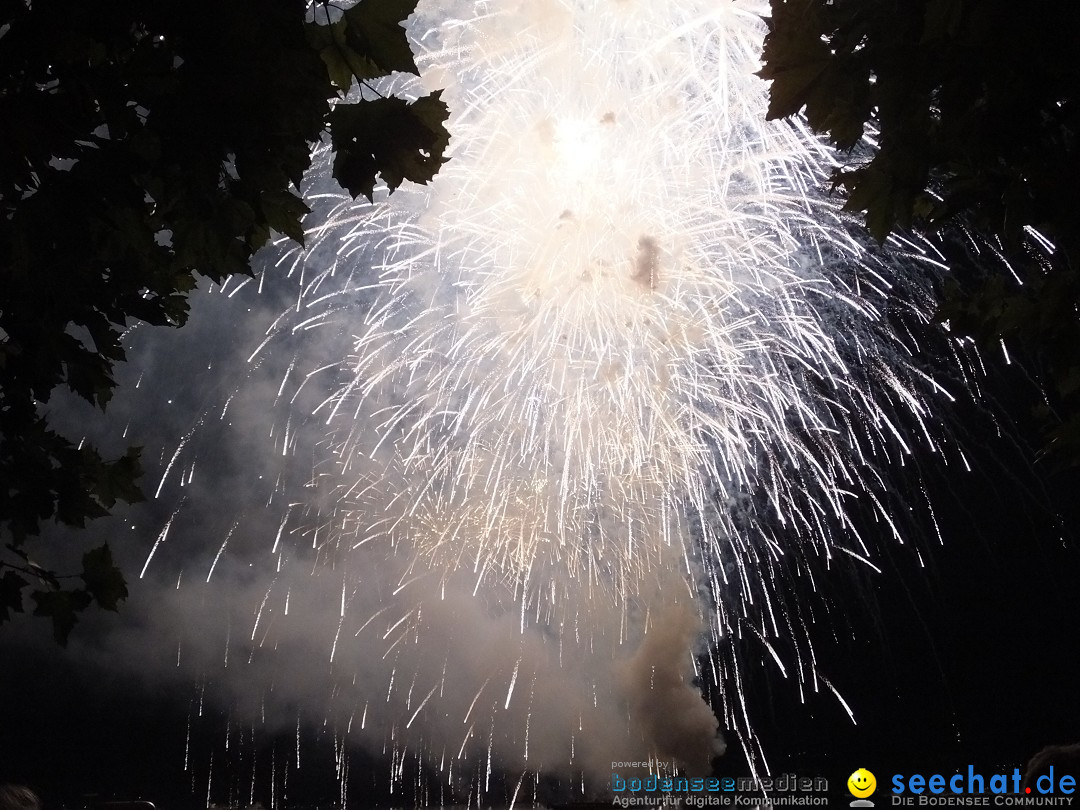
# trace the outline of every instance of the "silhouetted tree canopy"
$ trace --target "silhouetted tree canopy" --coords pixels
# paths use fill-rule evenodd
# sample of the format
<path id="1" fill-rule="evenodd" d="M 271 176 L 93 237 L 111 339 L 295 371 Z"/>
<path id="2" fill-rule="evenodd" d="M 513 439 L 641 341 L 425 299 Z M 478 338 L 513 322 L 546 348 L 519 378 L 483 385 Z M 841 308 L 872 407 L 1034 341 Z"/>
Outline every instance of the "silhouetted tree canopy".
<path id="1" fill-rule="evenodd" d="M 848 0 L 773 0 L 761 76 L 772 81 L 770 119 L 803 113 L 811 126 L 849 154 L 845 165 L 834 174 L 834 183 L 847 194 L 847 211 L 863 212 L 868 230 L 881 242 L 896 228 L 939 232 L 955 251 L 961 234 L 970 247 L 943 289 L 939 316 L 954 332 L 976 338 L 985 348 L 999 350 L 1000 340 L 1021 353 L 1035 370 L 1048 398 L 1037 410 L 1047 430 L 1047 449 L 1067 463 L 1080 463 L 1080 280 L 1076 277 L 1080 242 L 1080 162 L 1077 150 L 1080 96 L 1080 3 L 1068 0 Z"/>
<path id="2" fill-rule="evenodd" d="M 315 145 L 328 130 L 337 155 L 333 173 L 353 194 L 371 196 L 379 177 L 391 191 L 406 180 L 427 183 L 444 161 L 446 108 L 436 93 L 411 103 L 357 87 L 396 71 L 418 72 L 401 22 L 414 11 L 415 0 L 362 0 L 351 7 L 289 0 L 0 0 L 0 536 L 0 624 L 24 609 L 24 591 L 31 591 L 35 614 L 51 617 L 56 640 L 64 643 L 80 611 L 93 603 L 112 611 L 128 592 L 107 546 L 85 552 L 82 573 L 65 579 L 31 555 L 31 542 L 47 520 L 78 527 L 122 502 L 141 501 L 139 449 L 112 460 L 51 430 L 44 408 L 59 386 L 104 409 L 115 387 L 113 365 L 124 359 L 121 332 L 132 321 L 180 327 L 188 316 L 188 296 L 201 276 L 220 282 L 234 274 L 249 274 L 252 255 L 277 231 L 302 243 L 305 204 L 298 189 Z"/>

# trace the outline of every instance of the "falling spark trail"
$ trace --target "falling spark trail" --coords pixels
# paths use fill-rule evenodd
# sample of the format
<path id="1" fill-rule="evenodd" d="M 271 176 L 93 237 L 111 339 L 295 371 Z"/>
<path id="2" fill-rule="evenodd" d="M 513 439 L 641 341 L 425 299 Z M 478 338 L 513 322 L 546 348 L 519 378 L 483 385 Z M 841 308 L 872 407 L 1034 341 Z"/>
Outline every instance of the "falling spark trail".
<path id="1" fill-rule="evenodd" d="M 157 551 L 159 547 L 165 540 L 174 521 L 185 503 L 183 499 L 180 504 L 172 513 L 159 534 L 148 555 L 140 572 L 139 579 L 144 578 L 147 570 L 154 555 Z"/>
<path id="2" fill-rule="evenodd" d="M 509 709 L 511 699 L 518 675 L 521 663 L 521 659 L 519 659 L 512 673 L 508 690 L 504 705 L 504 709 Z"/>
<path id="3" fill-rule="evenodd" d="M 233 524 L 233 525 L 227 533 L 211 565 L 207 575 L 206 582 L 209 583 L 216 567 L 226 549 L 229 541 L 239 524 L 238 522 Z"/>
<path id="4" fill-rule="evenodd" d="M 438 689 L 438 684 L 435 684 L 417 708 L 406 724 L 406 728 L 410 728 L 413 722 L 430 699 Z"/>

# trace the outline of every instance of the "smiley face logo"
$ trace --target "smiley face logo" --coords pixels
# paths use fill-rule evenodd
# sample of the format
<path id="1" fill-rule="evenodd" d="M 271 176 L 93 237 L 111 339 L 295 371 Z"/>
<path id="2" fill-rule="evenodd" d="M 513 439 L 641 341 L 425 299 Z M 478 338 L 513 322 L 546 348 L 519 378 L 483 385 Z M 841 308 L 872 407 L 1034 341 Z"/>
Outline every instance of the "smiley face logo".
<path id="1" fill-rule="evenodd" d="M 860 768 L 851 774 L 847 782 L 848 788 L 851 794 L 857 798 L 866 798 L 873 794 L 876 789 L 876 779 L 873 773 L 864 768 Z"/>

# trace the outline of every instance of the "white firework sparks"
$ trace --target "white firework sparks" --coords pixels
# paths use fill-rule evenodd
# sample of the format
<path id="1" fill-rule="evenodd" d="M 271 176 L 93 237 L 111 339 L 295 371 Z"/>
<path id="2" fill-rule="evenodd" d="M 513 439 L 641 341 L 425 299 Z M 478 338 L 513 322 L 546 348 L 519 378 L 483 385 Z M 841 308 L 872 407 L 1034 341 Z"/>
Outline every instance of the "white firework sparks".
<path id="1" fill-rule="evenodd" d="M 823 183 L 818 147 L 796 124 L 765 125 L 765 87 L 753 76 L 762 34 L 760 3 L 636 3 L 611 1 L 583 8 L 560 3 L 505 4 L 473 20 L 447 24 L 420 37 L 438 43 L 421 61 L 439 83 L 460 75 L 450 94 L 455 148 L 431 191 L 402 192 L 384 205 L 341 213 L 329 231 L 351 222 L 344 249 L 348 263 L 374 263 L 380 289 L 357 337 L 349 384 L 325 406 L 330 424 L 345 410 L 357 421 L 338 450 L 346 463 L 385 447 L 396 467 L 371 490 L 384 509 L 388 485 L 401 506 L 392 527 L 438 567 L 468 565 L 525 582 L 551 564 L 624 595 L 670 554 L 685 557 L 688 514 L 702 515 L 749 492 L 766 494 L 775 518 L 810 543 L 823 542 L 820 511 L 843 521 L 846 489 L 864 486 L 851 458 L 873 453 L 901 431 L 892 422 L 897 400 L 920 415 L 925 409 L 896 356 L 897 343 L 881 320 L 889 284 L 868 266 L 852 274 L 852 264 L 869 261 L 838 223 L 833 205 L 806 193 Z M 724 511 L 698 526 L 711 557 L 724 558 L 737 531 Z M 877 391 L 864 388 L 868 375 L 877 375 Z"/>
<path id="2" fill-rule="evenodd" d="M 335 581 L 331 711 L 349 718 L 350 731 L 382 742 L 399 772 L 406 751 L 430 757 L 456 786 L 459 773 L 475 773 L 467 789 L 481 794 L 493 769 L 603 777 L 610 761 L 658 756 L 698 770 L 708 767 L 716 723 L 691 686 L 695 634 L 708 638 L 723 705 L 714 707 L 760 765 L 742 685 L 761 660 L 799 685 L 825 683 L 783 585 L 789 576 L 826 568 L 837 554 L 873 565 L 876 544 L 859 536 L 847 512 L 857 499 L 870 502 L 889 534 L 899 535 L 888 510 L 886 469 L 918 443 L 937 449 L 928 397 L 938 386 L 910 360 L 912 339 L 897 324 L 927 321 L 924 282 L 935 262 L 907 246 L 905 304 L 893 295 L 883 259 L 866 250 L 824 194 L 829 156 L 798 122 L 766 123 L 767 87 L 757 77 L 767 4 L 758 0 L 430 0 L 410 25 L 427 88 L 442 87 L 452 112 L 450 161 L 428 189 L 403 189 L 372 206 L 343 201 L 318 230 L 319 243 L 293 261 L 317 272 L 297 310 L 279 319 L 270 335 L 336 323 L 354 336 L 340 387 L 315 410 L 330 430 L 329 498 L 305 508 L 319 515 L 316 562 L 297 549 L 291 559 L 318 588 L 287 578 L 289 555 L 279 551 L 273 583 L 257 599 L 252 645 L 276 644 L 263 614 L 317 611 L 327 581 Z M 649 715 L 688 715 L 672 741 Z M 744 661 L 734 644 L 752 638 L 760 651 Z"/>

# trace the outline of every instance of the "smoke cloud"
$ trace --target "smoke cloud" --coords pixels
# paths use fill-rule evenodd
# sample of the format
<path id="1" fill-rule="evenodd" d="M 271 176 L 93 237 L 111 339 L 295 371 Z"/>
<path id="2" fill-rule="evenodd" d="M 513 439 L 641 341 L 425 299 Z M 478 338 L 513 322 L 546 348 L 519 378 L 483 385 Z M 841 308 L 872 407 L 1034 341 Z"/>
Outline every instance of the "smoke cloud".
<path id="1" fill-rule="evenodd" d="M 621 682 L 628 696 L 630 714 L 643 730 L 643 737 L 652 741 L 660 757 L 674 759 L 692 775 L 708 775 L 711 771 L 710 758 L 724 754 L 726 747 L 718 732 L 719 724 L 712 710 L 702 701 L 700 691 L 693 683 L 693 660 L 687 651 L 693 648 L 703 629 L 700 619 L 686 606 L 667 606 L 643 638 L 639 648 L 623 669 Z"/>

